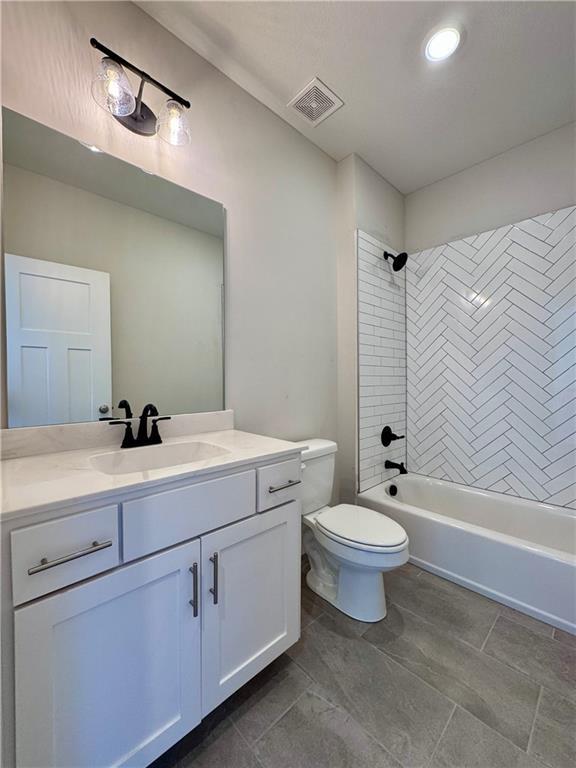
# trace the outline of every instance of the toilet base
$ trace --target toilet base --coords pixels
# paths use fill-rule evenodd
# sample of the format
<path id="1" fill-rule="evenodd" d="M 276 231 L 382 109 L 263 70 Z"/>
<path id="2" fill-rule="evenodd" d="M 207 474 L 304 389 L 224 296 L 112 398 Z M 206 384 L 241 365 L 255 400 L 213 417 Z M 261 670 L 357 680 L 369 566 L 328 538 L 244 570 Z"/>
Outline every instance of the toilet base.
<path id="1" fill-rule="evenodd" d="M 352 618 L 364 622 L 373 623 L 382 620 L 387 614 L 383 574 L 381 571 L 369 571 L 352 568 L 340 564 L 337 575 L 337 583 L 327 583 L 321 579 L 312 567 L 306 577 L 307 584 L 310 589 L 343 613 Z"/>
<path id="2" fill-rule="evenodd" d="M 408 559 L 408 540 L 402 547 L 384 553 L 352 548 L 332 539 L 319 529 L 315 523 L 315 514 L 304 516 L 303 547 L 310 561 L 310 570 L 307 575 L 306 581 L 311 590 L 345 614 L 357 620 L 370 623 L 381 621 L 387 614 L 383 573 L 403 565 Z"/>

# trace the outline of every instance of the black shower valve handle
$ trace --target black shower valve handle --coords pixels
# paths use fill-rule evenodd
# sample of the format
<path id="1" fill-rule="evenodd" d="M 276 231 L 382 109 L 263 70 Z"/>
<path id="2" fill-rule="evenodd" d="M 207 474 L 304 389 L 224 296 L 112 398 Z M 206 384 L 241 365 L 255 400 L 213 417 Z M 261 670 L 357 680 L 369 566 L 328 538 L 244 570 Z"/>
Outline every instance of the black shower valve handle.
<path id="1" fill-rule="evenodd" d="M 381 442 L 384 447 L 389 447 L 392 441 L 404 439 L 405 435 L 396 435 L 392 430 L 390 426 L 386 425 L 383 429 L 381 435 Z"/>

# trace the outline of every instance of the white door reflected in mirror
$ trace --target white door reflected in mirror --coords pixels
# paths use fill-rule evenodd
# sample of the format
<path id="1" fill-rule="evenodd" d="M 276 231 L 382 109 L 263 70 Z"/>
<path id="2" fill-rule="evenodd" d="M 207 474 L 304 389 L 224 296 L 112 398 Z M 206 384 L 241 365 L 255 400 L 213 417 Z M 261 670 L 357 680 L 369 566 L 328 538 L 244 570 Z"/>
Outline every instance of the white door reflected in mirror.
<path id="1" fill-rule="evenodd" d="M 110 275 L 104 272 L 11 254 L 5 254 L 8 411 L 9 427 L 21 427 L 97 420 L 103 407 L 109 409 L 112 397 L 110 299 Z"/>

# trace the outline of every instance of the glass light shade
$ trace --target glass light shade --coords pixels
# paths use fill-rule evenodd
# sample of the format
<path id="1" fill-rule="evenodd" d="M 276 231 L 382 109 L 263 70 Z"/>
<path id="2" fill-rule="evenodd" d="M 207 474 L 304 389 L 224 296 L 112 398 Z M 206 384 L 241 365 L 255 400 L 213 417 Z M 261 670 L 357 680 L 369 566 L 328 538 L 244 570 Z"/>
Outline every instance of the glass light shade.
<path id="1" fill-rule="evenodd" d="M 171 145 L 178 146 L 184 145 L 189 143 L 191 139 L 190 130 L 185 112 L 185 108 L 181 104 L 174 100 L 168 100 L 161 110 L 157 120 L 157 133 L 159 137 Z"/>
<path id="2" fill-rule="evenodd" d="M 430 37 L 426 45 L 425 52 L 426 58 L 430 61 L 434 62 L 443 60 L 451 56 L 456 50 L 460 43 L 460 32 L 454 28 L 445 28 L 438 31 Z"/>
<path id="3" fill-rule="evenodd" d="M 117 117 L 130 115 L 135 111 L 136 100 L 129 80 L 122 66 L 108 57 L 104 57 L 101 62 L 92 84 L 92 95 L 98 105 Z"/>

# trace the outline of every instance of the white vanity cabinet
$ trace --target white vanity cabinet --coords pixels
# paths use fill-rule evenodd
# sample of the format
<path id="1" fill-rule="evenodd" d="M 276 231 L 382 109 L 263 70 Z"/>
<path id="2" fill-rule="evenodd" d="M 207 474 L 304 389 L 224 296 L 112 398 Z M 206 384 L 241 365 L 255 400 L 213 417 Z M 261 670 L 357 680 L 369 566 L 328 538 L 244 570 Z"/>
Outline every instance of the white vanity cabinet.
<path id="1" fill-rule="evenodd" d="M 266 466 L 137 498 L 118 499 L 118 507 L 110 507 L 109 520 L 119 520 L 119 563 L 107 560 L 100 575 L 79 572 L 77 585 L 57 580 L 58 564 L 46 572 L 35 573 L 34 601 L 15 607 L 16 768 L 86 768 L 120 766 L 144 768 L 192 729 L 208 713 L 295 642 L 299 638 L 300 550 L 300 504 L 297 498 L 299 461 L 289 460 L 281 473 L 278 464 L 268 473 Z M 42 550 L 33 526 L 12 532 L 14 568 L 36 561 Z M 82 513 L 58 519 L 63 542 L 78 542 L 78 520 L 83 514 L 85 535 L 91 540 L 91 528 L 99 519 Z M 260 483 L 273 488 L 270 475 L 288 488 L 289 502 L 283 490 L 279 505 L 259 513 Z M 58 549 L 52 546 L 49 561 L 59 563 Z M 79 562 L 96 563 L 97 554 L 81 557 Z M 35 545 L 33 553 L 26 550 L 28 540 Z M 37 525 L 51 531 L 55 523 Z M 116 544 L 117 536 L 105 532 Z"/>
<path id="2" fill-rule="evenodd" d="M 200 541 L 193 541 L 16 610 L 15 620 L 16 680 L 16 751 L 18 768 L 93 768 L 97 766 L 146 766 L 199 723 L 201 718 L 201 624 L 189 602 L 193 593 L 191 566 L 200 560 Z"/>
<path id="3" fill-rule="evenodd" d="M 202 595 L 203 609 L 202 713 L 206 715 L 298 639 L 300 620 L 300 514 L 298 502 L 293 502 L 202 537 Z"/>

